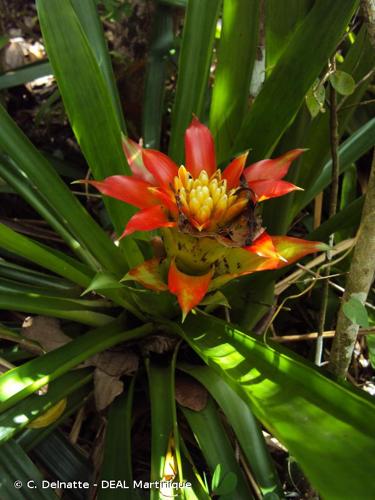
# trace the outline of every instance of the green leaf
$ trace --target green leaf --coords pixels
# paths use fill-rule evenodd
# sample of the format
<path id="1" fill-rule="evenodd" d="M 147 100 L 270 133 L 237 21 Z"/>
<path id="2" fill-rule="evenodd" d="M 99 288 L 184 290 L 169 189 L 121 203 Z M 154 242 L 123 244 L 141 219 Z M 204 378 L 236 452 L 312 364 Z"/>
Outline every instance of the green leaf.
<path id="1" fill-rule="evenodd" d="M 209 397 L 205 409 L 198 411 L 194 411 L 184 407 L 180 407 L 195 437 L 211 473 L 215 471 L 217 464 L 221 464 L 221 477 L 225 477 L 230 472 L 234 473 L 237 479 L 236 489 L 224 497 L 226 500 L 243 499 L 247 499 L 251 500 L 253 497 L 244 477 L 243 473 L 236 460 L 232 446 L 224 427 L 221 421 L 216 407 L 211 397 Z"/>
<path id="2" fill-rule="evenodd" d="M 279 345 L 266 345 L 249 335 L 244 334 L 225 322 L 201 315 L 190 315 L 185 322 L 183 328 L 178 330 L 192 347 L 216 372 L 222 376 L 251 408 L 263 425 L 285 445 L 298 462 L 312 484 L 324 498 L 345 498 L 348 492 L 356 491 L 356 495 L 361 498 L 372 497 L 375 493 L 372 471 L 375 465 L 375 439 L 371 433 L 375 414 L 375 406 L 372 399 L 348 384 L 338 383 L 329 378 L 307 361 Z"/>
<path id="3" fill-rule="evenodd" d="M 8 262 L 1 258 L 0 259 L 0 276 L 17 282 L 35 286 L 43 287 L 48 290 L 50 295 L 57 294 L 64 296 L 69 296 L 73 298 L 77 295 L 78 287 L 72 284 L 68 281 L 49 274 L 33 270 L 29 268 Z"/>
<path id="4" fill-rule="evenodd" d="M 53 74 L 52 67 L 48 61 L 42 61 L 20 67 L 13 70 L 0 75 L 0 90 L 17 86 L 27 83 L 39 78 Z"/>
<path id="5" fill-rule="evenodd" d="M 130 490 L 121 490 L 121 497 L 130 500 L 139 498 L 138 491 L 132 487 L 133 482 L 132 463 L 132 444 L 131 440 L 132 420 L 132 411 L 135 377 L 133 377 L 125 393 L 115 399 L 110 408 L 109 412 L 105 443 L 103 464 L 101 470 L 101 476 L 102 480 L 125 480 L 128 485 L 130 485 Z M 118 498 L 118 493 L 115 489 L 99 489 L 98 500 L 108 500 Z"/>
<path id="6" fill-rule="evenodd" d="M 153 39 L 150 47 L 146 72 L 143 105 L 143 112 L 142 125 L 144 146 L 148 148 L 159 149 L 160 143 L 164 106 L 165 82 L 167 74 L 167 56 L 173 42 L 173 24 L 172 13 L 170 9 L 157 4 L 155 16 Z"/>
<path id="7" fill-rule="evenodd" d="M 329 235 L 339 232 L 354 234 L 359 226 L 360 223 L 362 210 L 364 201 L 364 197 L 362 196 L 339 211 L 337 214 L 326 221 L 315 230 L 310 233 L 307 238 L 314 241 L 328 241 Z"/>
<path id="8" fill-rule="evenodd" d="M 33 394 L 21 402 L 4 412 L 0 416 L 0 445 L 13 437 L 34 420 L 67 396 L 71 393 L 90 382 L 93 374 L 92 370 L 84 369 L 82 370 L 76 370 L 66 374 L 50 384 L 49 384 L 47 393 L 43 395 Z"/>
<path id="9" fill-rule="evenodd" d="M 222 306 L 230 308 L 231 307 L 227 299 L 224 294 L 220 291 L 217 291 L 212 294 L 207 294 L 204 298 L 200 303 L 201 305 L 205 305 L 210 307 L 206 308 L 206 313 L 207 311 L 212 310 L 218 306 Z"/>
<path id="10" fill-rule="evenodd" d="M 40 442 L 45 439 L 48 441 L 53 431 L 71 415 L 84 405 L 92 395 L 92 388 L 91 384 L 86 384 L 75 391 L 68 396 L 66 408 L 61 416 L 47 427 L 35 429 L 31 428 L 24 429 L 16 438 L 16 442 L 21 445 L 23 449 L 27 452 L 34 449 L 37 453 L 40 449 Z"/>
<path id="11" fill-rule="evenodd" d="M 71 125 L 82 150 L 95 178 L 100 180 L 108 176 L 116 174 L 130 174 L 121 146 L 121 128 L 113 97 L 113 90 L 105 77 L 97 59 L 97 45 L 91 46 L 92 32 L 89 39 L 70 0 L 37 0 L 37 6 L 39 19 L 45 44 Z M 134 212 L 133 208 L 126 204 L 110 198 L 104 199 L 118 235 L 121 234 L 127 221 Z"/>
<path id="12" fill-rule="evenodd" d="M 247 109 L 250 82 L 257 48 L 259 12 L 259 0 L 249 1 L 225 0 L 223 5 L 222 24 L 222 30 L 218 54 L 218 58 L 210 112 L 210 128 L 215 140 L 217 159 L 218 163 L 227 158 L 232 150 L 238 127 L 242 120 Z"/>
<path id="13" fill-rule="evenodd" d="M 91 280 L 90 276 L 92 271 L 79 262 L 71 258 L 67 257 L 62 258 L 51 249 L 48 249 L 40 244 L 22 235 L 17 233 L 5 225 L 0 223 L 0 244 L 2 248 L 7 250 L 30 261 L 35 263 L 82 286 L 87 287 Z"/>
<path id="14" fill-rule="evenodd" d="M 265 40 L 266 70 L 267 76 L 271 73 L 282 53 L 297 27 L 302 21 L 311 7 L 313 1 L 309 0 L 267 0 L 265 3 Z"/>
<path id="15" fill-rule="evenodd" d="M 74 196 L 58 175 L 55 170 L 26 137 L 0 104 L 0 148 L 10 156 L 18 169 L 18 178 L 23 177 L 31 189 L 29 201 L 37 191 L 35 208 L 38 210 L 41 196 L 43 200 L 45 210 L 49 207 L 53 213 L 58 213 L 59 223 L 55 229 L 59 231 L 60 224 L 64 225 L 65 230 L 62 236 L 76 253 L 83 259 L 90 261 L 91 265 L 95 266 L 91 260 L 95 259 L 108 270 L 123 275 L 126 265 L 120 251 L 87 212 L 82 205 Z M 17 175 L 13 186 L 17 191 Z M 2 177 L 6 169 L 2 168 L 1 173 Z"/>
<path id="16" fill-rule="evenodd" d="M 219 14 L 221 0 L 189 0 L 185 18 L 179 62 L 176 93 L 172 116 L 172 127 L 169 148 L 170 156 L 178 163 L 183 163 L 183 155 L 184 133 L 191 121 L 193 113 L 202 118 L 205 97 L 208 87 L 208 80 L 217 19 Z"/>
<path id="17" fill-rule="evenodd" d="M 93 476 L 92 465 L 84 452 L 76 446 L 71 443 L 66 435 L 62 431 L 57 431 L 50 434 L 33 449 L 33 455 L 43 467 L 49 471 L 49 476 L 60 481 L 77 481 L 93 483 Z M 88 491 L 83 488 L 78 488 L 70 491 L 71 500 L 83 500 Z"/>
<path id="18" fill-rule="evenodd" d="M 209 367 L 183 364 L 179 364 L 178 368 L 186 372 L 204 385 L 221 408 L 233 430 L 250 467 L 261 492 L 264 495 L 272 491 L 277 492 L 281 498 L 283 493 L 275 468 L 273 464 L 259 424 L 248 406 L 241 398 L 226 382 L 222 377 Z M 215 469 L 214 477 L 217 485 L 221 476 Z M 212 489 L 216 489 L 212 483 Z"/>
<path id="19" fill-rule="evenodd" d="M 346 95 L 350 95 L 354 92 L 355 88 L 355 82 L 352 76 L 344 71 L 336 70 L 331 76 L 330 74 L 329 80 L 331 84 L 339 94 L 346 96 Z"/>
<path id="20" fill-rule="evenodd" d="M 87 288 L 83 291 L 82 296 L 92 291 L 100 290 L 117 289 L 124 288 L 124 286 L 117 280 L 115 276 L 109 273 L 99 272 L 94 277 Z"/>
<path id="21" fill-rule="evenodd" d="M 220 483 L 218 487 L 217 486 L 214 493 L 217 495 L 224 496 L 233 493 L 236 488 L 238 482 L 237 477 L 233 472 L 228 472 L 224 477 Z"/>
<path id="22" fill-rule="evenodd" d="M 326 0 L 318 0 L 294 33 L 273 70 L 244 120 L 235 144 L 234 152 L 252 148 L 252 160 L 262 159 L 268 156 L 275 146 L 280 137 L 292 121 L 301 105 L 306 94 L 334 50 L 359 2 L 351 0 L 334 0 L 327 11 Z M 319 44 L 314 43 L 319 39 Z"/>
<path id="23" fill-rule="evenodd" d="M 174 370 L 171 372 L 171 365 L 167 366 L 159 366 L 154 363 L 147 362 L 146 366 L 148 375 L 150 400 L 151 406 L 151 464 L 150 481 L 157 481 L 164 477 L 164 470 L 170 437 L 173 436 L 174 423 L 173 422 L 173 407 L 175 406 L 174 393 Z M 153 490 L 150 495 L 151 500 L 162 498 L 158 490 Z"/>
<path id="24" fill-rule="evenodd" d="M 117 320 L 101 328 L 90 331 L 65 345 L 61 347 L 11 370 L 0 376 L 0 413 L 37 390 L 42 386 L 60 376 L 91 356 L 121 342 L 145 336 L 153 331 L 153 325 L 147 324 L 132 330 L 125 330 L 121 320 Z"/>
<path id="25" fill-rule="evenodd" d="M 12 440 L 0 447 L 0 465 L 2 477 L 0 483 L 0 496 L 5 500 L 35 500 L 35 490 L 31 489 L 26 486 L 28 481 L 33 480 L 36 487 L 39 485 L 38 492 L 38 497 L 41 500 L 58 500 L 57 496 L 52 490 L 41 488 L 43 478 L 40 471 L 20 446 Z M 15 480 L 19 481 L 18 485 L 22 485 L 20 489 L 15 489 Z"/>
<path id="26" fill-rule="evenodd" d="M 0 280 L 0 309 L 52 316 L 58 318 L 74 320 L 80 323 L 92 326 L 100 326 L 109 323 L 114 317 L 95 311 L 100 307 L 108 307 L 109 303 L 104 301 L 92 301 L 48 296 L 44 289 L 30 288 L 4 280 Z"/>
<path id="27" fill-rule="evenodd" d="M 105 38 L 103 28 L 97 9 L 97 2 L 90 0 L 71 0 L 72 5 L 82 26 L 89 43 L 90 47 L 93 51 L 98 65 L 103 75 L 109 95 L 111 99 L 119 121 L 124 131 L 125 125 L 119 94 L 117 89 L 109 52 Z"/>
<path id="28" fill-rule="evenodd" d="M 325 93 L 325 89 L 324 85 L 321 85 L 319 81 L 314 83 L 314 84 L 309 90 L 306 96 L 306 104 L 312 118 L 316 117 L 319 113 L 324 111 Z"/>
<path id="29" fill-rule="evenodd" d="M 211 488 L 214 492 L 218 486 L 221 480 L 221 465 L 219 462 L 216 467 L 212 476 L 211 483 Z"/>
<path id="30" fill-rule="evenodd" d="M 370 149 L 375 143 L 375 118 L 366 123 L 360 128 L 346 139 L 340 146 L 338 151 L 340 167 L 340 173 L 344 172 L 357 160 Z M 316 180 L 307 187 L 307 189 L 295 197 L 295 201 L 293 209 L 289 214 L 289 220 L 293 220 L 294 216 L 330 184 L 331 178 L 332 161 L 328 160 L 324 165 Z"/>
<path id="31" fill-rule="evenodd" d="M 369 327 L 369 323 L 367 311 L 365 305 L 354 295 L 358 294 L 352 294 L 349 300 L 343 304 L 343 311 L 346 317 L 354 324 L 367 328 Z"/>

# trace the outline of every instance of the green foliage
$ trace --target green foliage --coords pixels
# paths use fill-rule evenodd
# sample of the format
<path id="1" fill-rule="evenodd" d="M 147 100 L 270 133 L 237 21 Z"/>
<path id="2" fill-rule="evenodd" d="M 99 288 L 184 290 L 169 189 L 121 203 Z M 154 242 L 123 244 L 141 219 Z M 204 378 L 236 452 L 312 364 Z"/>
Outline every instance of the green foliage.
<path id="1" fill-rule="evenodd" d="M 56 430 L 92 396 L 92 368 L 74 369 L 100 352 L 142 339 L 138 351 L 145 361 L 134 377 L 126 380 L 124 393 L 113 402 L 108 411 L 101 478 L 131 482 L 139 472 L 133 467 L 134 435 L 139 423 L 136 405 L 143 401 L 142 426 L 150 431 L 150 480 L 157 481 L 169 473 L 176 480 L 188 480 L 193 484 L 183 492 L 186 499 L 208 499 L 214 494 L 224 499 L 283 498 L 281 482 L 261 430 L 261 424 L 287 448 L 317 492 L 325 498 L 373 497 L 374 448 L 373 423 L 375 412 L 373 401 L 347 384 L 338 383 L 287 348 L 239 330 L 214 316 L 224 311 L 246 329 L 256 327 L 274 303 L 274 282 L 289 269 L 246 277 L 204 298 L 204 313 L 191 313 L 181 327 L 175 298 L 166 292 L 155 293 L 121 280 L 128 270 L 150 256 L 150 238 L 125 237 L 117 247 L 58 173 L 71 180 L 84 177 L 86 168 L 55 161 L 37 149 L 0 105 L 0 162 L 1 190 L 24 199 L 60 238 L 57 245 L 41 243 L 0 221 L 0 310 L 57 317 L 72 341 L 43 355 L 40 348 L 18 331 L 19 324 L 13 319 L 0 327 L 0 336 L 6 343 L 0 354 L 5 367 L 15 366 L 0 376 L 0 498 L 33 498 L 32 490 L 15 491 L 13 478 L 43 480 L 37 462 L 57 478 L 69 481 L 77 470 L 91 480 L 92 469 L 85 458 Z M 262 223 L 273 234 L 308 232 L 307 238 L 325 241 L 335 232 L 337 241 L 355 236 L 364 200 L 359 191 L 362 159 L 375 144 L 375 120 L 365 106 L 357 107 L 369 87 L 375 60 L 364 26 L 347 28 L 359 1 L 333 0 L 328 10 L 326 0 L 270 0 L 265 2 L 265 26 L 260 30 L 260 0 L 165 0 L 155 5 L 153 33 L 147 60 L 141 131 L 129 122 L 130 135 L 142 135 L 146 147 L 159 148 L 167 143 L 161 131 L 170 132 L 169 152 L 177 162 L 183 163 L 184 133 L 194 114 L 209 123 L 216 140 L 218 163 L 249 148 L 252 162 L 302 146 L 309 149 L 288 174 L 288 180 L 305 189 L 265 204 Z M 131 174 L 121 147 L 121 134 L 126 132 L 125 117 L 132 96 L 120 100 L 100 17 L 93 0 L 37 0 L 37 11 L 49 59 L 0 75 L 0 91 L 53 72 L 58 88 L 43 105 L 35 122 L 42 123 L 44 110 L 61 96 L 73 132 L 93 177 L 98 180 L 116 174 Z M 338 94 L 340 147 L 340 212 L 312 230 L 312 200 L 330 186 L 332 165 L 329 150 L 329 104 L 326 91 L 331 84 Z M 207 397 L 207 403 L 197 410 L 182 403 L 174 385 L 180 376 L 189 377 Z M 103 197 L 109 224 L 119 236 L 133 212 L 131 205 Z M 26 429 L 27 424 L 66 396 L 68 405 L 57 421 L 43 429 Z M 368 328 L 368 312 L 359 297 L 352 296 L 344 306 L 345 315 L 355 324 Z M 99 2 L 105 18 L 113 21 L 133 14 L 127 1 L 108 0 Z M 257 96 L 248 96 L 260 45 L 266 50 L 264 81 Z M 119 498 L 117 490 L 99 490 L 99 499 Z M 183 16 L 182 38 L 176 37 L 176 11 Z M 146 337 L 155 334 L 160 347 L 148 351 Z M 121 490 L 121 498 L 136 498 L 137 491 Z M 56 498 L 50 490 L 37 490 L 41 498 Z M 178 54 L 178 67 L 174 72 L 171 46 Z M 368 338 L 371 359 L 374 364 L 374 338 Z M 151 490 L 151 499 L 165 498 L 158 489 Z M 48 392 L 41 397 L 36 393 L 48 384 Z M 240 463 L 233 442 L 242 450 Z M 243 472 L 251 469 L 252 484 Z M 326 64 L 334 57 L 337 68 Z M 340 299 L 332 294 L 333 308 Z M 9 41 L 1 36 L 0 48 Z"/>
<path id="2" fill-rule="evenodd" d="M 345 96 L 350 95 L 354 92 L 355 88 L 355 82 L 352 76 L 347 73 L 343 71 L 338 70 L 333 73 L 329 78 L 331 84 L 335 89 L 338 93 Z"/>
<path id="3" fill-rule="evenodd" d="M 367 312 L 366 308 L 362 302 L 355 296 L 358 294 L 352 294 L 349 300 L 344 304 L 343 309 L 345 316 L 354 324 L 358 325 L 362 327 L 369 327 L 369 321 Z"/>

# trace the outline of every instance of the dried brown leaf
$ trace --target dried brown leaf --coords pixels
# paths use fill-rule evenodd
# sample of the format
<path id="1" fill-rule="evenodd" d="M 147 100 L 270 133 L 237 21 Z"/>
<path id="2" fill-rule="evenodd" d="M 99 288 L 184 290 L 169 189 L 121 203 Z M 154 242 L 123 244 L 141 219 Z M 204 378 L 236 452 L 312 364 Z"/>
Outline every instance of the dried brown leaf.
<path id="1" fill-rule="evenodd" d="M 29 339 L 38 342 L 46 353 L 58 348 L 73 340 L 65 334 L 61 329 L 59 320 L 51 317 L 36 316 L 34 317 L 28 317 L 25 321 L 22 328 L 22 334 Z"/>
<path id="2" fill-rule="evenodd" d="M 97 410 L 100 411 L 104 409 L 111 404 L 116 397 L 123 392 L 124 384 L 117 377 L 109 375 L 101 369 L 96 368 L 94 375 L 94 390 L 95 402 Z"/>
<path id="3" fill-rule="evenodd" d="M 177 375 L 175 383 L 175 396 L 176 400 L 180 405 L 188 408 L 195 411 L 201 411 L 206 407 L 207 403 L 208 394 L 206 389 L 198 382 L 194 379 L 190 377 L 183 375 Z"/>
<path id="4" fill-rule="evenodd" d="M 118 351 L 108 350 L 98 354 L 90 358 L 86 361 L 87 366 L 94 366 L 111 376 L 120 377 L 123 375 L 132 375 L 137 371 L 139 363 L 139 357 L 132 351 L 128 350 Z"/>

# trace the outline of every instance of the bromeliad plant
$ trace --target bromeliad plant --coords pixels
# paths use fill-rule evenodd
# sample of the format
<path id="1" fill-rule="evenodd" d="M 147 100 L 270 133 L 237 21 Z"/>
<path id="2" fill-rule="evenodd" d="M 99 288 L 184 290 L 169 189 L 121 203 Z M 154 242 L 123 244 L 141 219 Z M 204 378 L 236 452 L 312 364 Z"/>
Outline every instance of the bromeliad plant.
<path id="1" fill-rule="evenodd" d="M 106 385 L 102 392 L 122 392 L 108 408 L 103 465 L 97 473 L 103 480 L 126 480 L 129 486 L 135 478 L 190 480 L 191 486 L 177 492 L 183 499 L 284 497 L 284 492 L 259 424 L 273 434 L 296 460 L 317 492 L 325 498 L 374 498 L 373 470 L 375 466 L 374 403 L 357 390 L 336 381 L 290 350 L 251 332 L 261 318 L 267 319 L 276 302 L 273 292 L 286 286 L 276 282 L 295 260 L 323 249 L 330 233 L 340 230 L 349 238 L 355 234 L 362 200 L 342 193 L 342 212 L 311 232 L 311 201 L 330 185 L 328 114 L 319 112 L 311 119 L 303 101 L 316 98 L 315 88 L 327 85 L 326 64 L 340 46 L 339 71 L 350 74 L 358 84 L 351 95 L 340 97 L 339 135 L 347 137 L 338 152 L 343 175 L 374 145 L 375 119 L 352 116 L 367 87 L 375 60 L 364 28 L 352 30 L 350 22 L 359 2 L 355 0 L 325 0 L 265 1 L 265 71 L 254 65 L 259 33 L 259 1 L 217 0 L 162 1 L 155 5 L 155 32 L 147 65 L 141 132 L 145 149 L 129 138 L 129 117 L 123 113 L 101 24 L 93 0 L 37 0 L 38 15 L 49 61 L 0 77 L 1 90 L 28 75 L 39 76 L 52 68 L 58 87 L 48 105 L 60 97 L 93 179 L 88 182 L 103 193 L 105 231 L 73 193 L 69 182 L 85 177 L 81 170 L 41 154 L 0 105 L 0 175 L 12 196 L 22 196 L 58 235 L 57 249 L 0 223 L 0 309 L 24 314 L 50 316 L 61 321 L 60 347 L 53 349 L 45 344 L 52 331 L 39 331 L 39 346 L 20 331 L 18 316 L 3 316 L 10 321 L 0 326 L 2 367 L 8 370 L 0 376 L 0 497 L 20 498 L 13 481 L 42 480 L 42 473 L 59 480 L 92 480 L 92 466 L 56 428 L 90 400 L 99 377 L 91 369 L 97 354 L 121 356 L 131 349 L 144 359 L 132 377 L 103 375 Z M 166 80 L 171 49 L 178 51 L 178 69 L 172 116 L 166 115 Z M 183 37 L 174 46 L 172 3 L 186 4 Z M 160 152 L 162 125 L 171 122 L 168 156 Z M 85 436 L 97 436 L 97 417 L 89 413 Z M 152 488 L 150 498 L 159 500 L 176 492 Z M 151 447 L 150 469 L 145 471 L 145 456 L 136 455 Z M 137 490 L 123 489 L 121 498 L 137 499 Z M 237 326 L 221 319 L 223 303 Z M 216 54 L 214 86 L 209 76 L 214 50 Z M 301 211 L 307 216 L 305 225 L 292 226 Z M 113 491 L 101 489 L 99 499 L 112 498 Z M 251 148 L 252 165 L 246 166 L 246 148 Z M 54 493 L 39 489 L 42 498 L 55 498 Z M 115 245 L 109 234 L 113 230 L 120 239 Z M 296 282 L 294 291 L 299 295 L 304 283 Z M 349 25 L 350 40 L 342 37 Z M 125 111 L 131 96 L 124 95 Z M 185 320 L 182 324 L 176 295 Z M 227 299 L 217 294 L 220 287 Z"/>
<path id="2" fill-rule="evenodd" d="M 185 134 L 185 165 L 179 166 L 166 155 L 156 150 L 144 149 L 128 137 L 123 137 L 123 148 L 133 176 L 111 176 L 102 181 L 86 181 L 104 194 L 135 206 L 140 209 L 128 222 L 122 236 L 126 236 L 138 231 L 162 230 L 165 254 L 163 259 L 155 257 L 131 269 L 127 276 L 147 288 L 158 291 L 168 290 L 177 296 L 184 318 L 190 310 L 199 304 L 208 292 L 219 288 L 234 278 L 264 270 L 279 269 L 310 253 L 325 249 L 325 244 L 284 236 L 270 237 L 261 225 L 261 217 L 257 212 L 257 204 L 265 200 L 278 197 L 300 188 L 283 180 L 291 164 L 305 150 L 295 149 L 275 159 L 262 160 L 245 168 L 248 152 L 237 157 L 222 171 L 217 168 L 213 138 L 208 128 L 195 117 Z"/>

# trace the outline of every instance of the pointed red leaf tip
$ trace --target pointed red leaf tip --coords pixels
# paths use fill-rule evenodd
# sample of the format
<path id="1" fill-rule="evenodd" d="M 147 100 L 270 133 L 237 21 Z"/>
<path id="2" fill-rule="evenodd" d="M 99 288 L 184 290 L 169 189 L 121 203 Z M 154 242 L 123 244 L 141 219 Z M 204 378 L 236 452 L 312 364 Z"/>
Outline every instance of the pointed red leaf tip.
<path id="1" fill-rule="evenodd" d="M 249 182 L 249 186 L 251 190 L 252 198 L 254 203 L 261 202 L 265 200 L 273 198 L 282 196 L 296 190 L 304 190 L 288 182 L 281 180 L 260 180 L 262 181 Z"/>
<path id="2" fill-rule="evenodd" d="M 176 164 L 166 155 L 156 150 L 148 149 L 143 149 L 142 156 L 144 164 L 148 170 L 153 176 L 156 180 L 157 185 L 164 187 L 170 187 L 172 184 L 174 179 L 178 174 L 178 168 Z"/>
<path id="3" fill-rule="evenodd" d="M 273 258 L 279 259 L 279 257 L 271 236 L 264 231 L 257 239 L 253 241 L 252 245 L 243 248 L 248 251 L 256 254 L 261 257 L 270 258 L 275 259 Z"/>
<path id="4" fill-rule="evenodd" d="M 227 180 L 227 186 L 228 190 L 232 189 L 239 186 L 240 178 L 243 172 L 248 154 L 248 150 L 246 152 L 239 156 L 234 159 L 225 169 L 222 174 L 222 178 Z"/>
<path id="5" fill-rule="evenodd" d="M 130 278 L 139 283 L 146 288 L 151 289 L 157 291 L 164 291 L 168 290 L 167 284 L 163 281 L 160 266 L 160 259 L 156 258 L 152 258 L 131 269 L 126 276 L 126 278 Z"/>
<path id="6" fill-rule="evenodd" d="M 139 144 L 132 140 L 128 137 L 122 134 L 122 144 L 123 150 L 130 168 L 134 176 L 152 184 L 155 184 L 155 179 L 150 171 L 148 171 L 143 162 L 142 153 L 142 148 Z"/>
<path id="7" fill-rule="evenodd" d="M 91 184 L 103 194 L 117 199 L 142 209 L 155 205 L 160 204 L 160 199 L 152 191 L 153 185 L 139 178 L 119 175 L 108 177 L 102 181 L 81 181 L 81 183 Z"/>
<path id="8" fill-rule="evenodd" d="M 172 227 L 176 226 L 176 222 L 170 221 L 167 216 L 165 208 L 160 205 L 156 205 L 148 208 L 143 209 L 138 212 L 132 216 L 127 225 L 125 230 L 121 236 L 120 239 L 136 231 L 147 231 L 157 229 L 163 227 Z"/>
<path id="9" fill-rule="evenodd" d="M 206 275 L 196 276 L 188 275 L 180 271 L 177 267 L 173 259 L 170 266 L 168 276 L 168 287 L 171 293 L 176 294 L 182 313 L 182 321 L 184 321 L 188 313 L 196 306 L 197 306 L 207 293 L 212 277 L 213 272 L 211 269 Z"/>
<path id="10" fill-rule="evenodd" d="M 277 258 L 271 258 L 264 262 L 259 270 L 267 270 L 278 269 L 290 265 L 306 255 L 320 251 L 326 251 L 329 247 L 323 243 L 314 241 L 310 241 L 292 237 L 284 236 L 272 236 L 272 240 L 277 253 Z"/>
<path id="11" fill-rule="evenodd" d="M 194 116 L 192 121 L 185 133 L 185 158 L 186 168 L 194 178 L 198 177 L 201 171 L 205 170 L 209 177 L 215 173 L 217 167 L 216 164 L 214 142 L 210 130 L 198 120 L 198 118 Z"/>
<path id="12" fill-rule="evenodd" d="M 315 252 L 328 250 L 330 248 L 325 243 L 314 241 L 305 240 L 297 238 L 285 236 L 272 236 L 273 243 L 277 252 L 283 259 L 278 263 L 278 268 L 284 267 L 294 262 L 307 255 Z"/>
<path id="13" fill-rule="evenodd" d="M 244 176 L 249 183 L 256 181 L 267 180 L 280 180 L 286 175 L 292 162 L 303 153 L 307 149 L 294 149 L 275 159 L 266 159 L 255 163 L 247 167 L 244 172 Z"/>

